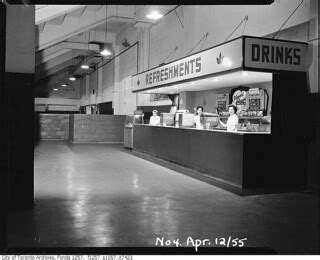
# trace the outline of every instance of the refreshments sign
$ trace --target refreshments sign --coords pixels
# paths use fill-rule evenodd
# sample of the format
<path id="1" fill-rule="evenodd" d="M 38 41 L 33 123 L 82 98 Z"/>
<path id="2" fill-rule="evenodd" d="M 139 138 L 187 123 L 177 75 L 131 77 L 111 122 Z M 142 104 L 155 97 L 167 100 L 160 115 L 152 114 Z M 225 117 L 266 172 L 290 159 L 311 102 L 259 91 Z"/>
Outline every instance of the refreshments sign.
<path id="1" fill-rule="evenodd" d="M 270 39 L 245 37 L 245 51 L 244 64 L 246 68 L 265 69 L 276 70 L 295 71 L 299 71 L 301 72 L 306 71 L 307 44 L 285 41 L 279 41 Z"/>
<path id="2" fill-rule="evenodd" d="M 187 57 L 147 71 L 143 72 L 132 77 L 132 88 L 133 92 L 149 89 L 160 86 L 167 85 L 212 74 L 238 68 L 240 69 L 242 64 L 242 39 L 238 37 L 238 39 Z"/>

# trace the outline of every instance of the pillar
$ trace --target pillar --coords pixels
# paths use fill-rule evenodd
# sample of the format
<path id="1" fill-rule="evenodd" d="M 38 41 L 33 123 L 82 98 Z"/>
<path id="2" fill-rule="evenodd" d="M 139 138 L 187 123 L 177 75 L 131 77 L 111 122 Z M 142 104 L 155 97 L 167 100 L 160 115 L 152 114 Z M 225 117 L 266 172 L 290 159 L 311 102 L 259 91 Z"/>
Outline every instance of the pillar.
<path id="1" fill-rule="evenodd" d="M 5 39 L 6 43 L 5 54 L 5 87 L 7 90 L 8 103 L 7 107 L 2 114 L 7 114 L 9 126 L 7 138 L 8 142 L 8 164 L 9 162 L 8 188 L 9 206 L 12 208 L 28 208 L 33 206 L 34 196 L 34 177 L 33 172 L 34 150 L 33 129 L 34 107 L 34 92 L 35 70 L 35 7 L 22 5 L 6 5 L 6 32 Z"/>
<path id="2" fill-rule="evenodd" d="M 8 153 L 7 138 L 8 132 L 7 101 L 7 91 L 4 85 L 5 79 L 5 46 L 6 24 L 6 8 L 4 4 L 0 3 L 0 101 L 1 111 L 3 111 L 1 119 L 1 128 L 0 126 L 1 136 L 0 147 L 2 156 L 0 158 L 0 202 L 1 206 L 0 215 L 0 253 L 6 246 L 6 225 L 7 211 L 8 189 L 7 183 L 8 169 L 8 156 L 6 156 Z"/>

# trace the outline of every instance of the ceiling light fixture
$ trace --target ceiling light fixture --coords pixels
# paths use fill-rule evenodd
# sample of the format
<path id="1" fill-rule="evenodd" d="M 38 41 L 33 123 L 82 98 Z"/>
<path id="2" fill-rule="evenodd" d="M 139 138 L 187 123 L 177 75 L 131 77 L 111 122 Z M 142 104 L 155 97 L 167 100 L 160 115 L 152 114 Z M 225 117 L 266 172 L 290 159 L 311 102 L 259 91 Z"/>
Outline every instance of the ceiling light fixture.
<path id="1" fill-rule="evenodd" d="M 62 87 L 67 87 L 67 84 L 61 84 Z"/>
<path id="2" fill-rule="evenodd" d="M 106 56 L 107 56 L 111 55 L 111 52 L 106 48 L 104 48 L 100 53 L 101 55 Z"/>
<path id="3" fill-rule="evenodd" d="M 149 19 L 154 20 L 158 20 L 162 18 L 164 16 L 158 12 L 160 11 L 154 10 L 152 10 L 146 17 Z"/>
<path id="4" fill-rule="evenodd" d="M 216 82 L 219 81 L 219 78 L 217 77 L 213 78 L 212 80 Z"/>
<path id="5" fill-rule="evenodd" d="M 189 84 L 194 85 L 195 85 L 195 82 L 192 82 Z"/>
<path id="6" fill-rule="evenodd" d="M 107 56 L 111 55 L 111 52 L 107 49 L 106 45 L 107 47 L 107 33 L 108 29 L 107 24 L 107 17 L 106 18 L 106 25 L 105 36 L 105 40 L 104 47 L 102 51 L 100 51 L 100 54 L 103 56 Z M 108 12 L 107 6 L 106 7 L 106 17 Z"/>
<path id="7" fill-rule="evenodd" d="M 70 81 L 75 81 L 76 79 L 76 78 L 72 76 L 70 77 L 69 78 Z"/>
<path id="8" fill-rule="evenodd" d="M 89 65 L 84 64 L 80 66 L 82 67 L 80 68 L 85 69 L 89 69 Z"/>
<path id="9" fill-rule="evenodd" d="M 54 91 L 58 91 L 58 89 L 56 88 L 53 89 Z"/>
<path id="10" fill-rule="evenodd" d="M 84 64 L 81 65 L 81 68 L 84 69 L 89 69 L 89 65 L 87 65 L 88 61 L 87 59 L 87 55 L 89 51 L 90 34 L 90 33 L 90 29 L 89 32 L 84 34 L 85 40 L 86 42 L 86 36 L 88 33 L 87 48 L 88 46 L 87 53 L 85 49 L 85 60 Z"/>

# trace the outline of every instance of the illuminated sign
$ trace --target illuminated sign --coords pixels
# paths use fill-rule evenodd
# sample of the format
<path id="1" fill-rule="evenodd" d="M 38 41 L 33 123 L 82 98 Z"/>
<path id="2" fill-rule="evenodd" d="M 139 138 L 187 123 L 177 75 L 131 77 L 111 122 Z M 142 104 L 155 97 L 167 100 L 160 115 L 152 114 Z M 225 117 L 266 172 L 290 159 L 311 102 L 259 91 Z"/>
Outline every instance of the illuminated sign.
<path id="1" fill-rule="evenodd" d="M 204 51 L 167 64 L 160 67 L 151 69 L 151 70 L 140 73 L 136 75 L 132 76 L 132 91 L 135 92 L 150 89 L 161 86 L 169 85 L 187 80 L 194 79 L 215 73 L 235 69 L 241 69 L 242 63 L 242 39 L 238 38 L 225 44 Z M 219 64 L 215 61 L 220 60 Z"/>

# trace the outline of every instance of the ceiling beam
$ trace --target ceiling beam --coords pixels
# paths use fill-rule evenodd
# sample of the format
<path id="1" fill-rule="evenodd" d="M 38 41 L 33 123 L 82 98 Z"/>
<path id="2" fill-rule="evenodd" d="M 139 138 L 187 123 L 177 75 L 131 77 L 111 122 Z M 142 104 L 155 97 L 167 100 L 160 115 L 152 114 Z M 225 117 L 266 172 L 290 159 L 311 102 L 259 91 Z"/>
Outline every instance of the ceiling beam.
<path id="1" fill-rule="evenodd" d="M 61 43 L 56 45 L 40 52 L 36 52 L 36 66 L 40 64 L 48 61 L 57 57 L 74 49 L 77 50 L 87 50 L 95 52 L 99 52 L 101 47 L 97 44 L 76 43 L 72 42 L 63 42 Z"/>
<path id="2" fill-rule="evenodd" d="M 41 23 L 49 21 L 58 17 L 69 13 L 76 10 L 84 7 L 84 5 L 47 5 L 36 10 L 35 19 L 35 24 L 37 25 Z"/>
<path id="3" fill-rule="evenodd" d="M 76 67 L 75 63 L 79 63 L 84 59 L 80 57 L 78 57 L 73 60 L 69 60 L 54 67 L 49 69 L 49 70 L 42 71 L 41 73 L 36 73 L 35 78 L 35 80 L 36 82 L 44 78 L 59 72 L 71 66 L 75 66 Z M 77 62 L 73 61 L 75 60 L 79 60 Z"/>
<path id="4" fill-rule="evenodd" d="M 87 7 L 88 6 L 84 6 L 82 7 L 70 12 L 70 13 L 67 15 L 71 17 L 78 18 L 82 16 L 82 15 L 85 11 Z"/>
<path id="5" fill-rule="evenodd" d="M 45 71 L 49 70 L 54 67 L 58 66 L 60 64 L 67 62 L 68 60 L 72 60 L 76 57 L 80 56 L 81 54 L 82 56 L 84 55 L 83 51 L 75 50 L 77 51 L 68 50 L 68 52 L 54 58 L 44 63 L 42 63 L 36 66 L 35 70 L 36 74 L 39 74 Z"/>
<path id="6" fill-rule="evenodd" d="M 39 34 L 39 39 L 37 43 L 36 50 L 37 51 L 45 49 L 60 42 L 64 41 L 71 37 L 75 36 L 93 29 L 98 26 L 104 24 L 109 21 L 119 21 L 129 23 L 135 22 L 135 16 L 134 11 L 132 6 L 123 6 L 119 7 L 113 6 L 103 6 L 96 12 L 85 11 L 81 17 L 75 18 L 68 15 L 67 16 L 63 24 L 63 26 L 49 25 L 43 32 Z M 109 41 L 114 42 L 115 38 L 115 33 L 109 31 L 107 34 Z M 76 14 L 80 15 L 80 11 Z"/>
<path id="7" fill-rule="evenodd" d="M 47 21 L 48 24 L 61 25 L 62 25 L 62 24 L 64 21 L 67 14 L 63 14 L 63 15 L 57 17 L 53 19 Z"/>

